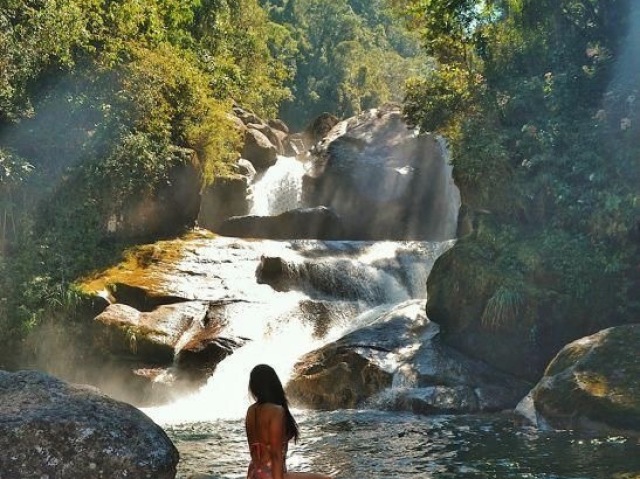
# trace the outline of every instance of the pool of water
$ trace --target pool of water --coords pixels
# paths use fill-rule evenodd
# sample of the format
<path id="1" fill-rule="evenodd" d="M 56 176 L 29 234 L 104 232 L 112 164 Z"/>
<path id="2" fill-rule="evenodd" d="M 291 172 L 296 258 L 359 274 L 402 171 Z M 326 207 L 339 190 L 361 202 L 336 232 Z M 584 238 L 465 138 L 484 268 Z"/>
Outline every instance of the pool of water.
<path id="1" fill-rule="evenodd" d="M 290 446 L 287 463 L 290 470 L 333 473 L 337 479 L 412 479 L 445 478 L 483 479 L 487 478 L 584 479 L 640 479 L 640 440 L 634 437 L 616 436 L 588 436 L 569 431 L 543 432 L 522 424 L 510 415 L 427 416 L 368 410 L 341 410 L 329 412 L 294 411 L 301 430 L 301 442 Z M 217 478 L 244 478 L 249 459 L 242 419 L 216 421 L 165 426 L 181 455 L 178 478 L 187 478 L 196 473 L 209 474 Z"/>

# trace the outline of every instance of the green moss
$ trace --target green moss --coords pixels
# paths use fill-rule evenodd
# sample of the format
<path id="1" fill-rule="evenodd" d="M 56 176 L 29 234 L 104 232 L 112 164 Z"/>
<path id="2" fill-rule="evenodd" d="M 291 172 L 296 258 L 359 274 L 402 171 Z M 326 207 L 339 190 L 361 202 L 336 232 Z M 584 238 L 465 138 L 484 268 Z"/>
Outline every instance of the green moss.
<path id="1" fill-rule="evenodd" d="M 194 230 L 176 239 L 156 242 L 156 243 L 138 246 L 129 249 L 124 253 L 122 262 L 114 266 L 80 279 L 77 283 L 78 289 L 84 293 L 90 295 L 109 293 L 115 284 L 122 283 L 148 291 L 162 291 L 166 274 L 172 270 L 182 257 L 185 244 L 195 239 L 215 237 L 215 234 L 202 230 Z"/>

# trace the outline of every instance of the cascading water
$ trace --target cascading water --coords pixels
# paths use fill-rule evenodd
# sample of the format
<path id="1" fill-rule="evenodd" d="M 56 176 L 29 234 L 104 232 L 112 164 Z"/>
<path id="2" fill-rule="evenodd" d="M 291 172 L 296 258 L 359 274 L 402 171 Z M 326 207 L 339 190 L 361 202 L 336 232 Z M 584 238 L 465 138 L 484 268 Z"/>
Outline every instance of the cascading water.
<path id="1" fill-rule="evenodd" d="M 251 215 L 272 216 L 297 208 L 301 206 L 302 178 L 304 174 L 304 164 L 293 157 L 279 156 L 274 166 L 266 170 L 262 175 L 258 176 L 250 188 L 249 194 Z"/>
<path id="2" fill-rule="evenodd" d="M 426 278 L 435 259 L 452 245 L 452 241 L 434 242 L 408 241 L 328 241 L 302 240 L 286 242 L 265 241 L 251 242 L 234 239 L 219 239 L 220 256 L 232 251 L 230 276 L 226 284 L 248 300 L 225 308 L 228 324 L 226 332 L 250 341 L 220 363 L 204 387 L 195 394 L 166 406 L 147 409 L 147 413 L 163 424 L 240 417 L 249 403 L 247 384 L 250 369 L 262 361 L 271 364 L 286 383 L 294 364 L 303 354 L 315 349 L 379 318 L 396 305 L 406 300 L 426 298 Z M 250 215 L 275 216 L 302 206 L 302 189 L 305 164 L 295 158 L 279 156 L 275 164 L 256 177 L 249 188 Z M 451 177 L 446 141 L 438 139 L 439 156 L 445 168 L 434 167 L 433 188 L 445 198 L 438 198 L 438 208 L 442 210 L 439 226 L 447 222 L 446 237 L 454 237 L 460 197 Z M 283 271 L 286 284 L 273 287 L 256 280 L 256 271 L 265 257 L 274 258 Z M 388 173 L 395 182 L 398 176 L 392 168 L 380 170 Z M 410 184 L 413 169 L 408 169 L 403 184 Z M 323 319 L 315 318 L 319 309 Z M 246 251 L 247 256 L 240 258 L 241 251 Z M 207 254 L 200 248 L 200 257 Z M 221 270 L 219 262 L 215 269 Z"/>
<path id="3" fill-rule="evenodd" d="M 210 242 L 208 248 L 200 248 L 196 263 L 177 266 L 198 276 L 198 268 L 209 267 L 208 254 L 217 255 L 220 262 L 230 267 L 225 271 L 219 268 L 217 276 L 233 286 L 239 297 L 248 299 L 230 305 L 226 308 L 227 334 L 248 339 L 248 343 L 221 362 L 205 385 L 196 393 L 165 406 L 146 409 L 147 414 L 162 425 L 241 417 L 250 401 L 247 390 L 249 372 L 254 365 L 265 362 L 273 366 L 285 383 L 289 378 L 294 364 L 302 355 L 371 322 L 394 305 L 412 298 L 424 298 L 426 294 L 426 278 L 434 260 L 453 243 L 320 241 L 310 240 L 285 242 L 267 241 L 259 242 L 220 238 Z M 287 270 L 286 279 L 298 289 L 289 288 L 285 291 L 276 291 L 267 285 L 257 283 L 255 272 L 264 256 L 280 258 Z M 308 312 L 315 306 L 322 309 L 321 320 Z M 232 254 L 234 260 L 232 265 L 220 254 Z M 200 293 L 211 296 L 215 294 L 199 287 Z"/>

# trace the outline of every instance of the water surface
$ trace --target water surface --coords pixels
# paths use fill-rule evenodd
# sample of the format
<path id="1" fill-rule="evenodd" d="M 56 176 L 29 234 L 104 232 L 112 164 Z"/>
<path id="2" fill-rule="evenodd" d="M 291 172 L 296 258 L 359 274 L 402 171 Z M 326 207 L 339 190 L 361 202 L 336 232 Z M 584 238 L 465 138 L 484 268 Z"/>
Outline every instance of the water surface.
<path id="1" fill-rule="evenodd" d="M 367 410 L 342 410 L 330 412 L 294 411 L 299 423 L 302 435 L 300 443 L 289 448 L 288 463 L 290 470 L 328 472 L 335 474 L 336 479 L 410 479 L 449 478 L 480 479 L 490 478 L 581 479 L 640 479 L 640 444 L 639 439 L 621 436 L 588 436 L 569 431 L 543 432 L 521 424 L 509 415 L 429 416 Z M 244 479 L 249 458 L 241 419 L 226 419 L 217 421 L 167 426 L 167 431 L 181 453 L 178 478 L 186 478 L 195 473 L 206 473 L 222 478 Z"/>

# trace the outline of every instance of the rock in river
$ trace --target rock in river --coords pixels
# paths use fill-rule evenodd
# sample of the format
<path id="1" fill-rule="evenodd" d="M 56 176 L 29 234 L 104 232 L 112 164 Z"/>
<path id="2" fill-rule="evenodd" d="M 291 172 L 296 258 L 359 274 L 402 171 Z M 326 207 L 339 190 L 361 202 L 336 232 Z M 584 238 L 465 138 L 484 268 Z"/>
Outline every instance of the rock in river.
<path id="1" fill-rule="evenodd" d="M 84 478 L 171 479 L 175 477 L 179 453 L 162 429 L 143 413 L 131 405 L 112 399 L 87 386 L 71 385 L 52 376 L 36 371 L 23 371 L 12 373 L 0 370 L 0 478 Z"/>

